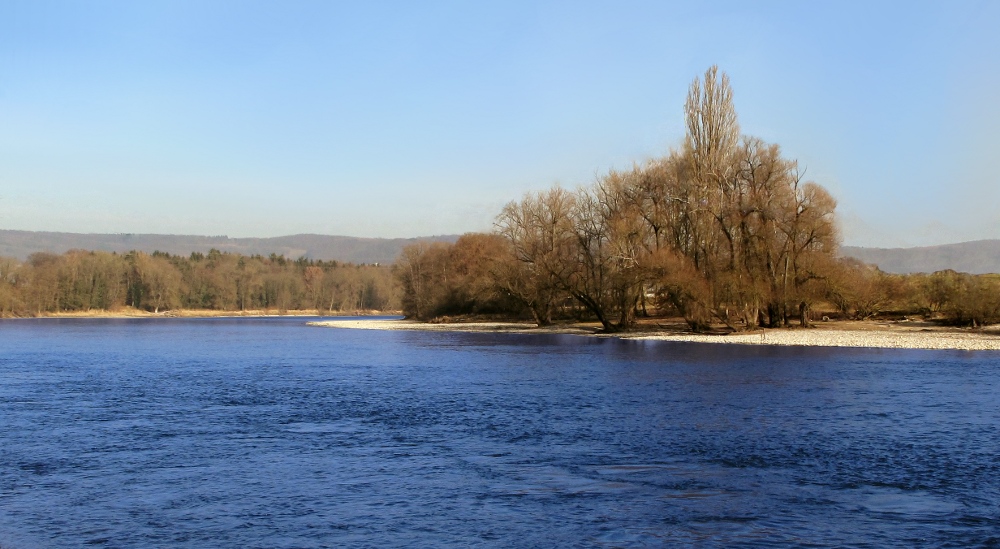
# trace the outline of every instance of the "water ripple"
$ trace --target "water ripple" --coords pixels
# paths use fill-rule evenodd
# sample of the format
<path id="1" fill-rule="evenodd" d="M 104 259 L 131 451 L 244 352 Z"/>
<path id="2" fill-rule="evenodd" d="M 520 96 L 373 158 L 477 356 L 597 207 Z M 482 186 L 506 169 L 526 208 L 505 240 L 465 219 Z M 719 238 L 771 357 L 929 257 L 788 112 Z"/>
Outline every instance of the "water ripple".
<path id="1" fill-rule="evenodd" d="M 11 549 L 78 547 L 660 547 L 664 546 L 769 547 L 988 547 L 1000 544 L 1000 410 L 997 406 L 1000 364 L 998 353 L 770 348 L 604 340 L 557 336 L 352 331 L 305 328 L 300 319 L 177 320 L 0 322 L 0 547 Z"/>

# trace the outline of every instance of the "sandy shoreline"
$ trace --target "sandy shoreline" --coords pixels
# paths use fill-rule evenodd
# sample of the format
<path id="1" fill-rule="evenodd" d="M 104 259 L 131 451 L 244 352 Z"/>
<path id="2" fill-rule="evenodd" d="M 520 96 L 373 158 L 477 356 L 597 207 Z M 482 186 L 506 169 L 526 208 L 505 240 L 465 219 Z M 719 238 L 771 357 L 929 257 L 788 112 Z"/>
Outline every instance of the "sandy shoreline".
<path id="1" fill-rule="evenodd" d="M 355 329 L 509 333 L 542 334 L 570 334 L 620 338 L 625 339 L 732 344 L 840 347 L 888 348 L 907 349 L 1000 350 L 1000 335 L 995 332 L 976 332 L 942 329 L 934 330 L 875 324 L 863 327 L 842 326 L 835 329 L 820 328 L 810 329 L 776 329 L 747 333 L 710 335 L 661 331 L 650 331 L 612 335 L 596 334 L 592 328 L 571 325 L 542 328 L 526 323 L 486 322 L 431 324 L 402 320 L 348 319 L 308 322 L 312 326 Z"/>
<path id="2" fill-rule="evenodd" d="M 216 318 L 291 317 L 312 317 L 316 316 L 331 317 L 341 316 L 345 317 L 399 315 L 399 311 L 352 311 L 322 312 L 315 310 L 290 310 L 282 312 L 275 310 L 254 310 L 232 311 L 208 309 L 176 309 L 156 313 L 143 310 L 128 308 L 113 311 L 103 310 L 76 311 L 53 313 L 45 313 L 39 316 L 9 317 L 14 319 L 21 318 L 93 319 L 155 318 Z"/>

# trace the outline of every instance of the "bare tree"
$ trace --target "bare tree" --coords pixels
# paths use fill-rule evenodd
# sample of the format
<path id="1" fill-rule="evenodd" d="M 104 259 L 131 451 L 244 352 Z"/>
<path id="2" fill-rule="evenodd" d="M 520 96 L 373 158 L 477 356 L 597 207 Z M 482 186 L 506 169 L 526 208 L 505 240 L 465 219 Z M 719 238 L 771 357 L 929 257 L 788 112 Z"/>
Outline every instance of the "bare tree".
<path id="1" fill-rule="evenodd" d="M 510 259 L 498 263 L 494 271 L 496 283 L 507 292 L 530 309 L 538 326 L 550 324 L 555 307 L 578 266 L 575 251 L 576 242 L 572 216 L 576 201 L 576 196 L 558 187 L 554 187 L 546 192 L 528 194 L 519 202 L 511 202 L 506 205 L 495 221 L 496 232 L 510 243 Z"/>
<path id="2" fill-rule="evenodd" d="M 140 252 L 135 252 L 132 258 L 132 264 L 135 276 L 133 294 L 139 297 L 134 301 L 133 306 L 152 308 L 155 314 L 162 310 L 178 307 L 182 278 L 176 267 L 165 258 L 153 256 Z"/>
<path id="3" fill-rule="evenodd" d="M 740 130 L 737 116 L 733 102 L 733 94 L 728 76 L 724 72 L 720 73 L 717 66 L 713 65 L 706 71 L 702 80 L 696 79 L 691 84 L 684 109 L 687 131 L 685 139 L 685 150 L 689 153 L 694 169 L 694 177 L 704 184 L 719 183 L 728 179 L 729 171 L 732 166 L 731 160 L 737 148 L 740 136 Z"/>

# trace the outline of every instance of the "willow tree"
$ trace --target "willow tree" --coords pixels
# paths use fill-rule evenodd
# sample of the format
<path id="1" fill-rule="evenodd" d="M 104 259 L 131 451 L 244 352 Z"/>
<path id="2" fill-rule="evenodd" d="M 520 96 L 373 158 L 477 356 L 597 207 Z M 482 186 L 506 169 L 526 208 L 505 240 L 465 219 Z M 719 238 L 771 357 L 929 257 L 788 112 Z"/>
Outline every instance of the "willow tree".
<path id="1" fill-rule="evenodd" d="M 821 292 L 816 282 L 832 262 L 837 246 L 837 233 L 833 215 L 836 203 L 821 186 L 803 181 L 796 162 L 783 157 L 778 146 L 741 134 L 728 76 L 713 66 L 690 86 L 684 110 L 687 130 L 682 150 L 647 166 L 637 193 L 645 221 L 654 232 L 659 261 L 659 285 L 694 326 L 705 327 L 705 312 L 737 331 L 758 323 L 774 326 L 788 321 L 789 310 L 797 306 L 802 323 L 806 325 L 809 302 Z"/>
<path id="2" fill-rule="evenodd" d="M 555 308 L 579 265 L 576 257 L 573 212 L 576 207 L 576 196 L 561 188 L 554 187 L 547 191 L 527 194 L 519 201 L 512 201 L 505 206 L 495 221 L 495 231 L 510 244 L 508 260 L 498 262 L 494 268 L 494 278 L 497 285 L 528 308 L 539 327 L 550 324 Z"/>
<path id="3" fill-rule="evenodd" d="M 573 215 L 578 267 L 566 284 L 567 291 L 598 318 L 606 332 L 630 329 L 635 322 L 636 312 L 644 293 L 655 236 L 642 213 L 636 190 L 641 183 L 640 170 L 634 169 L 629 171 L 611 171 L 597 180 L 593 187 L 579 190 Z"/>
<path id="4" fill-rule="evenodd" d="M 562 289 L 590 311 L 609 330 L 627 329 L 635 320 L 634 312 L 650 290 L 679 311 L 694 330 L 703 330 L 716 320 L 736 330 L 787 323 L 790 309 L 798 308 L 801 321 L 807 325 L 809 303 L 823 292 L 820 282 L 835 262 L 837 234 L 833 216 L 836 203 L 821 186 L 803 181 L 796 162 L 783 157 L 778 146 L 741 134 L 728 76 L 713 66 L 692 82 L 684 107 L 686 133 L 681 149 L 626 171 L 613 170 L 570 198 L 565 191 L 555 190 L 508 204 L 497 220 L 497 231 L 510 243 L 515 260 L 508 277 L 510 291 L 530 303 L 541 323 L 547 322 L 553 290 Z"/>

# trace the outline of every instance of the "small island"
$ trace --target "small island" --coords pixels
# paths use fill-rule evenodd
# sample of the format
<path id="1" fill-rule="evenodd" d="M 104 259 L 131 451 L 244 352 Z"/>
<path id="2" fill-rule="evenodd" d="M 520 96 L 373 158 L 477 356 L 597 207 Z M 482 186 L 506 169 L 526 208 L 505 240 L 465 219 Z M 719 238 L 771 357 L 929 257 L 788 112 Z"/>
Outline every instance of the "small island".
<path id="1" fill-rule="evenodd" d="M 431 322 L 487 315 L 502 320 L 530 318 L 538 328 L 561 331 L 566 323 L 596 323 L 596 332 L 624 337 L 699 341 L 834 346 L 997 349 L 994 331 L 980 329 L 1000 321 L 1000 276 L 941 271 L 930 274 L 890 275 L 869 264 L 841 256 L 836 201 L 820 184 L 806 180 L 797 162 L 783 156 L 779 146 L 741 133 L 728 75 L 713 67 L 691 83 L 684 109 L 686 133 L 680 147 L 659 158 L 599 176 L 591 186 L 572 191 L 556 187 L 509 202 L 497 217 L 493 234 L 466 234 L 454 243 L 419 243 L 405 248 L 395 267 L 402 287 L 401 307 L 407 318 Z M 802 329 L 825 327 L 811 331 L 786 331 L 794 325 Z M 452 329 L 479 329 L 484 326 L 472 324 Z M 395 324 L 395 328 L 417 329 L 417 325 Z M 500 323 L 494 329 L 513 329 Z"/>

